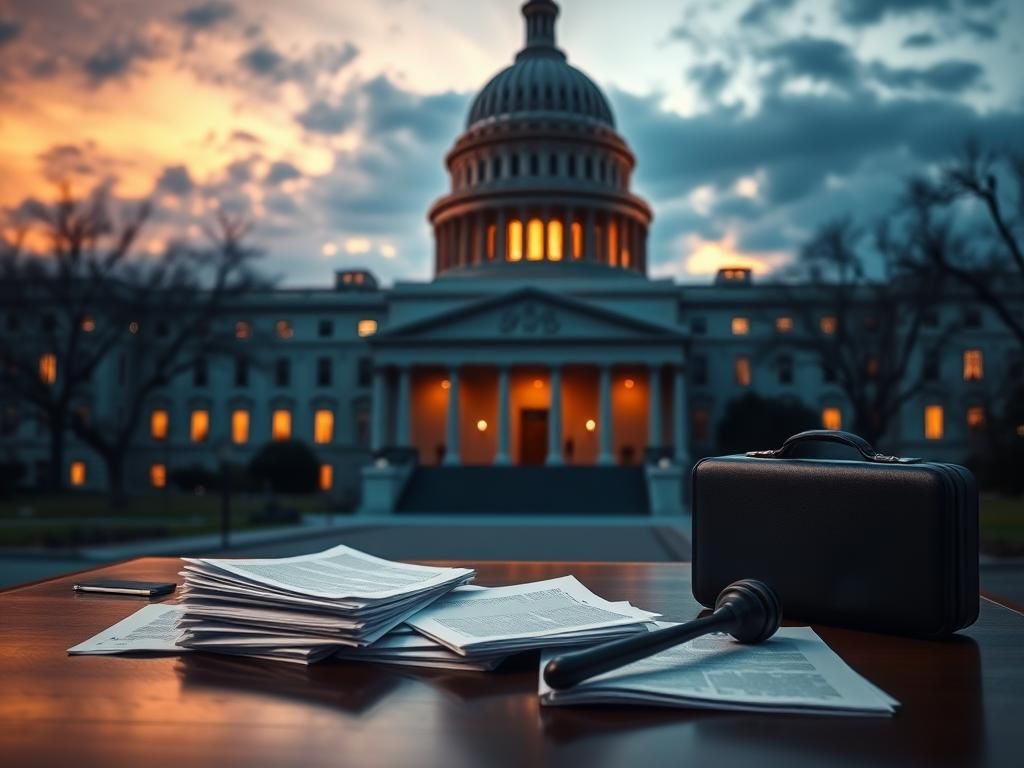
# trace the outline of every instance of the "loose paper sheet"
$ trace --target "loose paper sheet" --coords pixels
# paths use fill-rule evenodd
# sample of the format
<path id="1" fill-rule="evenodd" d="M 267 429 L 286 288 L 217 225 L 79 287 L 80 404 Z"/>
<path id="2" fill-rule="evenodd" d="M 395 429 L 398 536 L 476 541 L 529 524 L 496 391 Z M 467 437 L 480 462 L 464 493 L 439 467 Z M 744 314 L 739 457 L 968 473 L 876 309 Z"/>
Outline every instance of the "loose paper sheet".
<path id="1" fill-rule="evenodd" d="M 176 644 L 182 633 L 176 625 L 182 609 L 178 604 L 152 604 L 145 606 L 127 618 L 67 651 L 69 655 L 102 655 L 138 652 L 180 653 L 186 650 Z"/>

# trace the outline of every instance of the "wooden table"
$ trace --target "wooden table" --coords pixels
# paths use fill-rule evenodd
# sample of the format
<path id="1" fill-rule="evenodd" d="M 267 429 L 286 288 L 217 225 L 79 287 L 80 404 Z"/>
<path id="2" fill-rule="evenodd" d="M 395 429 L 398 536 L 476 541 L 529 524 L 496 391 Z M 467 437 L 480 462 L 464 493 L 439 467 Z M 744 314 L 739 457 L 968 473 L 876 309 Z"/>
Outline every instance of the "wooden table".
<path id="1" fill-rule="evenodd" d="M 350 765 L 409 766 L 692 766 L 995 765 L 1024 767 L 1024 615 L 984 599 L 978 624 L 948 642 L 927 642 L 821 628 L 819 634 L 857 670 L 903 703 L 894 718 L 854 718 L 721 713 L 641 708 L 540 708 L 537 698 L 537 660 L 529 655 L 506 671 L 492 673 L 417 671 L 367 664 L 328 662 L 311 668 L 197 654 L 177 658 L 67 657 L 64 650 L 134 612 L 143 602 L 134 598 L 74 594 L 71 576 L 0 592 L 0 764 L 6 766 L 197 766 Z M 497 585 L 574 574 L 597 594 L 687 620 L 699 611 L 690 594 L 688 565 L 675 564 L 507 563 L 478 564 L 478 584 Z M 99 569 L 89 575 L 124 579 L 175 580 L 177 560 L 149 558 Z"/>

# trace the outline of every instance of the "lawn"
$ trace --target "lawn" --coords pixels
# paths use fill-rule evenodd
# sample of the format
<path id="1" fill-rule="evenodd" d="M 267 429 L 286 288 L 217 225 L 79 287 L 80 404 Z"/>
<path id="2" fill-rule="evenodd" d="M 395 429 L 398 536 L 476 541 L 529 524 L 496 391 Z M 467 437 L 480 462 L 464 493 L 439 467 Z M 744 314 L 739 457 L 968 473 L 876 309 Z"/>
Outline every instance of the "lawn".
<path id="1" fill-rule="evenodd" d="M 219 495 L 199 495 L 179 493 L 136 497 L 129 499 L 124 509 L 112 512 L 104 495 L 73 494 L 24 496 L 0 501 L 0 547 L 69 547 L 218 532 L 221 524 L 221 499 Z M 336 512 L 324 496 L 279 496 L 271 499 L 263 495 L 238 495 L 231 499 L 231 527 L 234 531 L 299 523 L 303 512 Z"/>
<path id="2" fill-rule="evenodd" d="M 981 495 L 980 524 L 981 550 L 986 553 L 999 556 L 1024 556 L 1024 497 L 1010 497 L 986 493 Z"/>

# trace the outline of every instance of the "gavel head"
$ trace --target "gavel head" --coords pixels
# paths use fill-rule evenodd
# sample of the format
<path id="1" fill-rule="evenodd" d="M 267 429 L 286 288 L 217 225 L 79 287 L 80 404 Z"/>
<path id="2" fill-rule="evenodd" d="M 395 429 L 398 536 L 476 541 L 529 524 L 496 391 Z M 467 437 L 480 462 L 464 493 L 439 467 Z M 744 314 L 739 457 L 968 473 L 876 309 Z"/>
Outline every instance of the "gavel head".
<path id="1" fill-rule="evenodd" d="M 752 579 L 745 579 L 731 584 L 720 593 L 716 601 L 715 613 L 728 605 L 735 617 L 735 625 L 728 631 L 739 643 L 756 644 L 768 639 L 779 629 L 782 618 L 782 606 L 778 596 L 766 583 Z"/>

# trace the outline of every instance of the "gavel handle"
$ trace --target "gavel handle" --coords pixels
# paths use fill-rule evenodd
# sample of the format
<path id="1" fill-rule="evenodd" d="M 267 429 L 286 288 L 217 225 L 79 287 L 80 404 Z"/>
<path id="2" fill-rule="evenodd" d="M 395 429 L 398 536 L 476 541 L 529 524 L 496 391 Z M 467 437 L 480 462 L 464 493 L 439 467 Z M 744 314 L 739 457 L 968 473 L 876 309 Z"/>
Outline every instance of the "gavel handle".
<path id="1" fill-rule="evenodd" d="M 550 660 L 544 670 L 544 679 L 550 687 L 557 690 L 569 688 L 589 678 L 626 665 L 702 635 L 717 631 L 726 631 L 734 622 L 735 618 L 731 606 L 724 606 L 712 615 L 680 625 L 637 635 L 577 651 L 565 653 Z"/>

